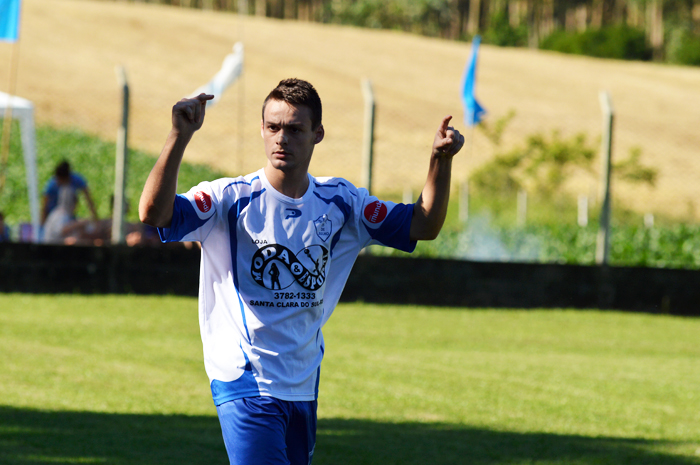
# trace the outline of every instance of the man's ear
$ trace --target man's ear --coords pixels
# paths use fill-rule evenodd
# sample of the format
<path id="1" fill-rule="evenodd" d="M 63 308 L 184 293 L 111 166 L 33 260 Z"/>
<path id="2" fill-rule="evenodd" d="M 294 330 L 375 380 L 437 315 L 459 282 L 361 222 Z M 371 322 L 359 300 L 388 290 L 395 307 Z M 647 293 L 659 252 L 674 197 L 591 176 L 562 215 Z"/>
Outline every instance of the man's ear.
<path id="1" fill-rule="evenodd" d="M 315 133 L 315 137 L 314 142 L 316 144 L 320 143 L 323 139 L 325 135 L 325 131 L 323 126 L 322 124 L 316 129 Z"/>
<path id="2" fill-rule="evenodd" d="M 260 132 L 262 138 L 264 138 L 264 121 L 265 120 L 261 119 Z"/>

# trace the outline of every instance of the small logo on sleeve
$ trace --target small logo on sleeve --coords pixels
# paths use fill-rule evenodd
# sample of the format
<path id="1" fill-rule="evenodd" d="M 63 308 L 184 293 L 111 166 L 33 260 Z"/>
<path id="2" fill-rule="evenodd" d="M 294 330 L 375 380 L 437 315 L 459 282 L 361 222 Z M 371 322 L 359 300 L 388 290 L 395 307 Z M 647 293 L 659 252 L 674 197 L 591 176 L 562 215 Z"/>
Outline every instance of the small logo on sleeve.
<path id="1" fill-rule="evenodd" d="M 209 212 L 212 206 L 212 201 L 210 196 L 206 193 L 202 191 L 198 191 L 198 192 L 194 194 L 195 201 L 198 208 L 201 212 L 205 213 Z"/>
<path id="2" fill-rule="evenodd" d="M 365 219 L 371 223 L 376 224 L 381 222 L 387 217 L 388 210 L 385 204 L 379 201 L 375 201 L 367 205 L 364 210 L 364 215 Z"/>

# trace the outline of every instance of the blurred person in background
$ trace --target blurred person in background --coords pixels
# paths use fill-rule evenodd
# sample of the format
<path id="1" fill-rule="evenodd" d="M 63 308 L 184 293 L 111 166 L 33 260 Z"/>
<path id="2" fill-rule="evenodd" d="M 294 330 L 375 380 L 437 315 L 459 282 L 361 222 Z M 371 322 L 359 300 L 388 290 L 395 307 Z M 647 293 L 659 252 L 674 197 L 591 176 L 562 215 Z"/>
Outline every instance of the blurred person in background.
<path id="1" fill-rule="evenodd" d="M 64 160 L 55 168 L 54 175 L 48 182 L 44 190 L 42 211 L 43 243 L 62 243 L 64 238 L 63 228 L 75 220 L 75 213 L 79 192 L 84 195 L 91 214 L 92 221 L 97 222 L 97 212 L 85 179 L 80 175 L 71 171 L 70 164 Z"/>
<path id="2" fill-rule="evenodd" d="M 10 242 L 11 240 L 11 232 L 9 226 L 5 225 L 5 220 L 4 213 L 0 211 L 0 242 Z"/>
<path id="3" fill-rule="evenodd" d="M 67 189 L 72 197 L 71 201 L 72 205 L 71 217 L 75 219 L 75 208 L 77 204 L 79 192 L 84 195 L 93 220 L 97 220 L 97 215 L 95 206 L 89 191 L 87 181 L 79 174 L 72 171 L 69 163 L 64 160 L 56 166 L 53 177 L 47 183 L 43 192 L 42 223 L 43 225 L 50 214 L 59 204 L 59 195 L 62 188 Z"/>

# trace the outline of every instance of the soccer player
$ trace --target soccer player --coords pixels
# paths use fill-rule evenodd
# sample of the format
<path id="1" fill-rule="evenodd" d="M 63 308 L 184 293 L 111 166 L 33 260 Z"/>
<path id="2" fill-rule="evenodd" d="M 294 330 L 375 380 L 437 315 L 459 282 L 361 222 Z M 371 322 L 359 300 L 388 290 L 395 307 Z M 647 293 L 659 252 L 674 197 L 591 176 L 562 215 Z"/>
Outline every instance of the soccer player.
<path id="1" fill-rule="evenodd" d="M 157 227 L 163 241 L 200 241 L 202 248 L 200 274 L 199 315 L 204 361 L 231 464 L 310 464 L 315 447 L 317 398 L 321 362 L 325 348 L 321 329 L 334 310 L 358 253 L 367 245 L 379 244 L 410 252 L 419 240 L 435 239 L 443 224 L 448 203 L 452 157 L 460 150 L 465 140 L 449 123 L 451 117 L 444 117 L 435 135 L 426 184 L 416 204 L 407 205 L 381 201 L 341 178 L 316 178 L 307 173 L 314 147 L 324 139 L 321 101 L 314 87 L 304 80 L 286 79 L 273 89 L 263 103 L 261 129 L 267 161 L 265 167 L 249 175 L 203 182 L 181 195 L 176 194 L 178 170 L 187 144 L 204 122 L 206 103 L 214 96 L 204 94 L 178 102 L 172 109 L 172 127 L 162 152 L 146 182 L 139 204 L 140 220 Z"/>

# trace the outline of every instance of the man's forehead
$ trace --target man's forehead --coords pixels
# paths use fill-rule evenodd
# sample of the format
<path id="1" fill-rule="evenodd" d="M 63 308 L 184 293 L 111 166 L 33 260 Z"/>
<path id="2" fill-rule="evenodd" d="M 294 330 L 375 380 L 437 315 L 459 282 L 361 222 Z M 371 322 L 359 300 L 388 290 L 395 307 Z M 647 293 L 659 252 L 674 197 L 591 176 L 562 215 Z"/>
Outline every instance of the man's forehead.
<path id="1" fill-rule="evenodd" d="M 263 115 L 265 121 L 279 123 L 284 122 L 288 124 L 294 123 L 299 124 L 307 123 L 311 126 L 311 118 L 312 114 L 311 109 L 304 105 L 294 105 L 284 101 L 271 99 L 267 103 Z"/>

